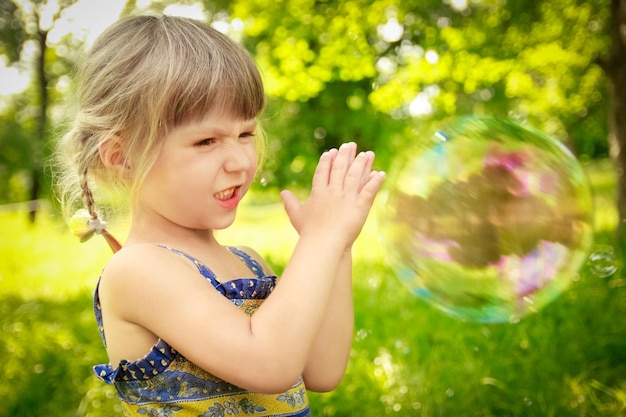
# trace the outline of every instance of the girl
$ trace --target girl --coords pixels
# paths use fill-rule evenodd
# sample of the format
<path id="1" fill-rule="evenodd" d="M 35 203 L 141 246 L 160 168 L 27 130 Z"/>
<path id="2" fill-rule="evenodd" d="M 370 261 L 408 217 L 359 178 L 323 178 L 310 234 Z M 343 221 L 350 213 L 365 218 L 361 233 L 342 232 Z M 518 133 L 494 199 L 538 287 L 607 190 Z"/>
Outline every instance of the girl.
<path id="1" fill-rule="evenodd" d="M 372 170 L 373 152 L 356 153 L 356 144 L 348 143 L 322 154 L 313 179 L 310 197 L 302 204 L 287 190 L 281 194 L 289 218 L 300 238 L 279 281 L 257 253 L 248 247 L 222 247 L 213 232 L 231 226 L 239 203 L 252 183 L 258 166 L 257 117 L 264 107 L 264 93 L 259 73 L 248 52 L 227 37 L 198 21 L 166 16 L 138 16 L 115 23 L 98 38 L 80 72 L 78 108 L 73 128 L 62 140 L 58 150 L 66 162 L 60 185 L 66 207 L 73 207 L 78 199 L 83 201 L 89 214 L 86 235 L 98 232 L 110 238 L 98 216 L 92 190 L 125 191 L 131 206 L 131 223 L 127 240 L 105 267 L 95 293 L 95 313 L 111 364 L 95 366 L 97 376 L 116 387 L 126 415 L 179 416 L 216 416 L 244 413 L 266 416 L 310 416 L 305 390 L 332 391 L 344 374 L 351 346 L 353 319 L 351 288 L 351 247 L 362 227 L 385 175 Z"/>

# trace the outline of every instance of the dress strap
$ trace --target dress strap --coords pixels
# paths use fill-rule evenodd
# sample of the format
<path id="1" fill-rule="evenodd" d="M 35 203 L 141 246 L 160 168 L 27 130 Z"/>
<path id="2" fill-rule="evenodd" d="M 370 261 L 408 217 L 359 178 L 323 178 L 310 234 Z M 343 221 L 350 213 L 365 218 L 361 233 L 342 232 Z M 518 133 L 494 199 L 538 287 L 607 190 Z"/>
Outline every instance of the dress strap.
<path id="1" fill-rule="evenodd" d="M 103 343 L 105 347 L 107 346 L 106 339 L 104 331 L 102 313 L 99 294 L 99 289 L 101 278 L 99 278 L 93 296 L 93 307 L 94 311 L 99 332 Z"/>
<path id="2" fill-rule="evenodd" d="M 265 277 L 265 271 L 258 261 L 252 258 L 249 254 L 242 250 L 232 246 L 227 246 L 226 248 L 244 263 L 253 273 L 257 278 L 261 279 Z M 163 245 L 159 245 L 159 246 L 172 252 L 185 257 L 195 264 L 201 274 L 211 282 L 213 286 L 217 288 L 220 284 L 215 275 L 207 266 L 194 257 L 182 251 Z"/>
<path id="3" fill-rule="evenodd" d="M 174 253 L 185 257 L 194 263 L 200 272 L 205 278 L 209 280 L 216 289 L 220 284 L 217 280 L 215 274 L 205 265 L 194 257 L 186 253 L 170 247 L 162 245 L 157 245 Z"/>
<path id="4" fill-rule="evenodd" d="M 248 268 L 254 273 L 256 277 L 260 279 L 266 276 L 265 272 L 259 262 L 254 259 L 247 253 L 240 249 L 231 246 L 227 246 L 228 251 L 229 250 L 241 260 L 245 263 Z"/>

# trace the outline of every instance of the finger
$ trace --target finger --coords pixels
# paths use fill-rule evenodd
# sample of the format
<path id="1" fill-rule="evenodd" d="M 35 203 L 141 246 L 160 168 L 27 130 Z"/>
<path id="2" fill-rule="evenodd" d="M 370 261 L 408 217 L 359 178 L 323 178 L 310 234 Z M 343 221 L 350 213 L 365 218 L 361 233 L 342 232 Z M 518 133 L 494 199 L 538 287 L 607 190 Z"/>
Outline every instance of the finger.
<path id="1" fill-rule="evenodd" d="M 365 152 L 365 154 L 367 158 L 367 162 L 365 167 L 364 168 L 363 173 L 360 184 L 359 190 L 360 192 L 362 188 L 369 179 L 372 171 L 373 161 L 374 163 L 375 156 L 374 152 L 370 151 Z"/>
<path id="2" fill-rule="evenodd" d="M 331 163 L 334 162 L 335 159 L 338 152 L 338 149 L 336 148 L 331 148 L 331 149 L 326 152 L 328 152 L 331 159 Z"/>
<path id="3" fill-rule="evenodd" d="M 356 156 L 357 152 L 357 144 L 353 142 L 350 142 L 346 144 L 348 148 L 349 152 L 349 160 L 350 164 L 353 162 Z"/>
<path id="4" fill-rule="evenodd" d="M 355 158 L 353 163 L 350 166 L 345 176 L 344 185 L 344 189 L 349 190 L 353 190 L 357 192 L 362 189 L 362 187 L 369 179 L 369 171 L 368 166 L 371 166 L 370 156 L 364 152 L 360 152 Z"/>
<path id="5" fill-rule="evenodd" d="M 316 189 L 327 185 L 329 181 L 330 171 L 336 152 L 335 148 L 330 150 L 331 151 L 323 152 L 321 155 L 315 170 L 312 181 L 312 191 Z"/>
<path id="6" fill-rule="evenodd" d="M 287 190 L 283 190 L 280 194 L 281 198 L 283 202 L 284 208 L 292 224 L 295 226 L 295 214 L 302 205 L 298 199 L 292 192 Z"/>
<path id="7" fill-rule="evenodd" d="M 336 181 L 337 184 L 343 184 L 345 177 L 355 158 L 356 152 L 356 143 L 350 142 L 341 145 L 332 164 L 329 182 Z"/>
<path id="8" fill-rule="evenodd" d="M 386 173 L 382 171 L 372 171 L 368 180 L 362 188 L 361 192 L 359 193 L 359 197 L 362 203 L 368 205 L 366 206 L 371 207 L 376 196 L 386 178 Z"/>

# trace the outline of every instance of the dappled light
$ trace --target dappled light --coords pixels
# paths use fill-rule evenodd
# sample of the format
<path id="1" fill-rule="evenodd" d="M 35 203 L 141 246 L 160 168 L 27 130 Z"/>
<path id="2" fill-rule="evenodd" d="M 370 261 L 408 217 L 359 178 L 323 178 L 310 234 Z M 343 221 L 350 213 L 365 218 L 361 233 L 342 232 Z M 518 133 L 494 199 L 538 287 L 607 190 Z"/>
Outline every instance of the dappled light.
<path id="1" fill-rule="evenodd" d="M 350 140 L 377 153 L 374 169 L 392 172 L 413 147 L 424 143 L 424 133 L 457 115 L 483 115 L 509 119 L 555 138 L 574 154 L 591 183 L 593 242 L 581 268 L 567 277 L 572 285 L 547 306 L 511 324 L 486 324 L 449 317 L 411 294 L 396 276 L 398 265 L 387 258 L 379 227 L 383 207 L 377 204 L 354 249 L 355 332 L 348 370 L 340 386 L 333 393 L 310 394 L 312 415 L 321 416 L 618 416 L 626 414 L 626 286 L 622 261 L 626 251 L 626 159 L 626 121 L 623 117 L 626 95 L 626 43 L 620 28 L 626 27 L 626 2 L 620 0 L 558 1 L 444 0 L 116 0 L 101 2 L 86 0 L 0 0 L 0 228 L 0 355 L 0 415 L 114 417 L 123 415 L 114 390 L 92 377 L 92 365 L 107 362 L 92 311 L 93 289 L 111 251 L 100 238 L 80 245 L 61 219 L 52 183 L 55 174 L 50 155 L 72 112 L 75 70 L 97 33 L 120 16 L 138 13 L 163 13 L 202 19 L 246 47 L 260 68 L 267 97 L 266 111 L 259 118 L 267 137 L 267 157 L 233 227 L 218 233 L 224 243 L 254 247 L 277 273 L 283 271 L 298 237 L 283 210 L 278 192 L 286 187 L 304 198 L 321 152 Z M 127 226 L 124 212 L 109 220 L 114 236 L 124 237 Z M 465 234 L 469 246 L 485 236 L 472 236 L 461 221 L 450 233 Z M 385 196 L 398 185 L 390 176 L 381 191 Z M 456 200 L 444 202 L 465 213 L 472 209 Z"/>
<path id="2" fill-rule="evenodd" d="M 331 394 L 311 394 L 312 407 L 319 416 L 379 415 L 424 416 L 452 413 L 460 415 L 469 408 L 481 414 L 544 416 L 550 410 L 562 416 L 588 414 L 614 416 L 623 411 L 626 386 L 623 382 L 623 322 L 614 318 L 626 315 L 625 289 L 612 245 L 606 239 L 606 232 L 614 227 L 615 213 L 603 200 L 611 197 L 615 181 L 609 165 L 585 166 L 591 177 L 597 206 L 605 208 L 596 212 L 596 243 L 588 262 L 570 290 L 551 306 L 515 325 L 490 326 L 459 321 L 434 310 L 402 288 L 379 245 L 377 225 L 373 218 L 367 223 L 361 239 L 357 241 L 355 263 L 356 328 L 348 371 L 339 389 Z M 0 351 L 13 358 L 0 369 L 5 384 L 0 384 L 5 400 L 0 406 L 0 415 L 62 415 L 72 414 L 96 417 L 122 416 L 114 392 L 91 375 L 91 366 L 105 359 L 92 313 L 91 294 L 102 266 L 111 253 L 105 242 L 97 238 L 81 245 L 57 217 L 42 216 L 35 227 L 29 225 L 25 213 L 0 213 L 0 225 L 12 239 L 0 241 L 0 294 L 2 298 Z M 252 194 L 233 228 L 220 234 L 225 243 L 243 242 L 259 249 L 275 271 L 281 272 L 296 238 L 277 198 Z M 112 219 L 112 229 L 117 236 L 124 236 L 124 218 Z"/>

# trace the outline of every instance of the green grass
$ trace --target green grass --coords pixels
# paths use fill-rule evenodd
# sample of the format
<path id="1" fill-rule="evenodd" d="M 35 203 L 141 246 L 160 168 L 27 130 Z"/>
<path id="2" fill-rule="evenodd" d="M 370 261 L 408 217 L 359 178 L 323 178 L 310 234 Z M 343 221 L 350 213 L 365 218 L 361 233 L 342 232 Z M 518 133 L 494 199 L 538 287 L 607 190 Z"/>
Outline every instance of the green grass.
<path id="1" fill-rule="evenodd" d="M 374 221 L 369 221 L 355 249 L 356 333 L 348 371 L 339 389 L 327 394 L 311 394 L 312 408 L 315 416 L 538 416 L 626 416 L 626 282 L 621 271 L 609 277 L 596 277 L 586 265 L 570 289 L 548 307 L 516 324 L 486 325 L 459 321 L 437 311 L 402 288 L 381 253 Z M 91 375 L 91 365 L 107 361 L 91 311 L 91 295 L 99 273 L 111 252 L 100 238 L 80 245 L 55 218 L 44 214 L 33 227 L 27 223 L 25 213 L 0 213 L 0 226 L 4 232 L 0 244 L 0 416 L 121 416 L 113 390 Z M 234 229 L 221 234 L 225 243 L 242 243 L 257 248 L 280 272 L 296 239 L 278 202 L 260 207 L 244 207 Z M 613 206 L 614 184 L 609 165 L 588 166 L 596 197 L 597 243 L 612 244 L 611 230 L 616 219 Z M 112 225 L 118 236 L 123 236 L 124 224 Z"/>

